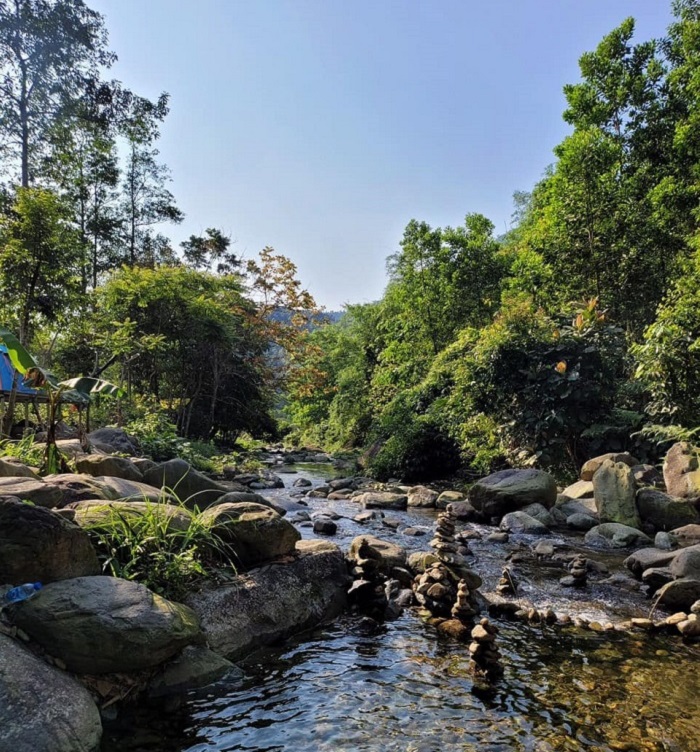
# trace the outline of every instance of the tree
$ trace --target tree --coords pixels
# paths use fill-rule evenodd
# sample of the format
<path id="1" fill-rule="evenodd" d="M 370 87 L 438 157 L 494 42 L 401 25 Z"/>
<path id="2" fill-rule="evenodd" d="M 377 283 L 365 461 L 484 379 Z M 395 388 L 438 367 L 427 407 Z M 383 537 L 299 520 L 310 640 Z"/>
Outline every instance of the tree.
<path id="1" fill-rule="evenodd" d="M 38 163 L 47 142 L 47 135 L 56 122 L 69 110 L 72 102 L 78 98 L 90 83 L 94 88 L 100 67 L 109 67 L 116 58 L 107 48 L 107 36 L 102 16 L 88 8 L 82 0 L 0 0 L 0 136 L 10 160 L 19 165 L 21 186 L 27 188 L 39 172 Z"/>
<path id="2" fill-rule="evenodd" d="M 222 231 L 214 228 L 208 228 L 203 236 L 192 236 L 187 240 L 182 242 L 181 246 L 186 263 L 196 269 L 206 269 L 221 274 L 237 274 L 241 266 L 241 262 L 236 255 L 229 250 L 231 242 L 230 237 L 226 236 Z"/>

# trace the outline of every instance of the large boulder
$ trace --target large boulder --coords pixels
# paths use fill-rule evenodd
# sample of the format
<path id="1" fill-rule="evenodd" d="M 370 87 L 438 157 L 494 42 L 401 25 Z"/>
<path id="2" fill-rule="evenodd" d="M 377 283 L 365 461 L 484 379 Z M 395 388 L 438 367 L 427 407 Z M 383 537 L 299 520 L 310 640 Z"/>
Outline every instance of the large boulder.
<path id="1" fill-rule="evenodd" d="M 295 527 L 269 507 L 249 502 L 241 502 L 232 504 L 217 504 L 208 508 L 201 513 L 199 519 L 210 527 L 212 531 L 235 553 L 235 561 L 246 568 L 289 554 L 294 551 L 295 545 L 301 536 Z"/>
<path id="2" fill-rule="evenodd" d="M 407 559 L 406 551 L 399 545 L 368 535 L 356 537 L 351 543 L 347 554 L 348 560 L 354 565 L 361 559 L 374 559 L 377 563 L 377 571 L 388 576 L 395 567 L 405 567 Z"/>
<path id="3" fill-rule="evenodd" d="M 202 645 L 189 645 L 182 652 L 163 666 L 149 684 L 148 691 L 149 697 L 161 697 L 177 694 L 182 694 L 194 689 L 206 686 L 220 679 L 225 676 L 243 678 L 243 672 L 232 663 L 220 655 Z"/>
<path id="4" fill-rule="evenodd" d="M 83 473 L 93 476 L 107 476 L 142 482 L 143 480 L 143 474 L 130 459 L 108 455 L 85 455 L 76 459 L 76 467 L 79 473 Z"/>
<path id="5" fill-rule="evenodd" d="M 547 535 L 549 532 L 549 528 L 537 519 L 522 511 L 518 511 L 505 514 L 500 523 L 500 529 L 508 532 L 533 535 Z"/>
<path id="6" fill-rule="evenodd" d="M 663 474 L 667 492 L 674 497 L 681 498 L 696 499 L 700 498 L 700 468 L 699 457 L 700 449 L 686 442 L 680 442 L 673 445 L 669 450 L 665 458 L 663 466 Z"/>
<path id="7" fill-rule="evenodd" d="M 636 505 L 636 483 L 630 465 L 624 462 L 615 462 L 606 459 L 600 466 L 593 477 L 594 496 L 599 519 L 603 523 L 617 523 L 633 527 L 639 527 L 641 522 Z"/>
<path id="8" fill-rule="evenodd" d="M 684 544 L 691 544 L 696 542 L 700 542 L 700 524 L 692 524 L 690 525 L 685 525 L 679 528 L 672 530 L 671 533 L 676 539 Z"/>
<path id="9" fill-rule="evenodd" d="M 675 499 L 660 491 L 650 488 L 642 488 L 637 493 L 636 499 L 638 512 L 642 522 L 648 523 L 656 531 L 669 531 L 688 524 L 700 524 L 700 517 L 692 501 Z"/>
<path id="10" fill-rule="evenodd" d="M 107 445 L 115 452 L 128 455 L 137 455 L 139 451 L 138 445 L 136 439 L 127 434 L 123 429 L 111 427 L 104 427 L 91 432 L 87 436 L 90 441 L 100 444 Z"/>
<path id="11" fill-rule="evenodd" d="M 100 566 L 95 552 L 86 533 L 77 526 L 55 513 L 44 508 L 26 504 L 10 499 L 0 499 L 0 583 L 17 584 L 38 581 L 45 583 L 82 576 L 99 574 Z"/>
<path id="12" fill-rule="evenodd" d="M 7 636 L 0 634 L 0 748 L 11 752 L 93 752 L 98 748 L 102 733 L 100 714 L 88 691 L 72 677 L 49 665 Z"/>
<path id="13" fill-rule="evenodd" d="M 181 459 L 174 459 L 162 463 L 144 473 L 144 482 L 157 488 L 164 488 L 173 493 L 184 503 L 191 507 L 204 508 L 215 502 L 228 491 L 226 487 L 212 480 L 192 467 L 189 463 Z"/>
<path id="14" fill-rule="evenodd" d="M 372 492 L 366 492 L 354 497 L 364 508 L 369 509 L 373 508 L 382 509 L 403 510 L 407 508 L 408 502 L 407 494 L 387 492 L 374 491 Z"/>
<path id="15" fill-rule="evenodd" d="M 623 563 L 637 578 L 641 578 L 644 571 L 651 568 L 656 568 L 665 567 L 672 561 L 677 552 L 663 551 L 656 548 L 643 548 L 636 551 L 626 558 Z"/>
<path id="16" fill-rule="evenodd" d="M 305 506 L 289 499 L 269 499 L 259 494 L 252 491 L 231 491 L 220 497 L 213 505 L 229 503 L 254 503 L 269 507 L 275 511 L 281 516 L 285 516 L 288 511 L 298 511 L 306 508 Z"/>
<path id="17" fill-rule="evenodd" d="M 94 479 L 102 488 L 106 498 L 118 500 L 127 500 L 160 503 L 177 503 L 177 498 L 166 489 L 157 488 L 147 483 L 110 476 L 99 476 Z"/>
<path id="18" fill-rule="evenodd" d="M 700 580 L 700 544 L 682 549 L 676 552 L 670 564 L 670 570 L 676 578 L 690 578 Z"/>
<path id="19" fill-rule="evenodd" d="M 185 646 L 198 640 L 200 633 L 197 617 L 188 607 L 169 601 L 153 593 L 142 584 L 113 577 L 98 576 L 77 578 L 48 584 L 36 598 L 22 602 L 16 606 L 15 622 L 50 654 L 62 660 L 69 670 L 78 673 L 97 674 L 138 671 L 158 665 L 177 653 Z"/>
<path id="20" fill-rule="evenodd" d="M 41 507 L 52 508 L 59 506 L 64 498 L 61 490 L 43 480 L 38 480 L 27 477 L 0 477 L 0 497 L 14 497 L 25 501 L 29 501 Z"/>
<path id="21" fill-rule="evenodd" d="M 473 484 L 469 490 L 468 499 L 475 510 L 485 518 L 500 517 L 509 512 L 516 511 L 537 502 L 547 508 L 553 507 L 557 497 L 557 487 L 554 478 L 544 471 L 533 469 L 520 470 L 510 469 L 494 473 Z"/>
<path id="22" fill-rule="evenodd" d="M 593 483 L 589 480 L 580 480 L 570 485 L 563 490 L 561 495 L 573 500 L 585 498 L 592 498 L 594 494 Z"/>
<path id="23" fill-rule="evenodd" d="M 163 527 L 168 532 L 183 532 L 188 530 L 193 519 L 193 514 L 181 506 L 162 503 L 102 500 L 86 500 L 68 505 L 61 513 L 68 514 L 72 511 L 71 519 L 82 528 L 100 529 L 119 518 L 129 521 L 149 515 L 155 519 L 158 526 Z"/>
<path id="24" fill-rule="evenodd" d="M 306 540 L 297 542 L 295 559 L 289 563 L 271 565 L 240 576 L 230 586 L 206 586 L 200 591 L 189 596 L 185 602 L 198 614 L 209 648 L 233 660 L 245 655 L 255 648 L 278 641 L 282 638 L 315 626 L 338 615 L 345 608 L 348 579 L 346 566 L 342 553 L 337 546 L 329 542 L 317 540 Z"/>
<path id="25" fill-rule="evenodd" d="M 17 460 L 7 457 L 0 458 L 0 478 L 5 477 L 10 477 L 14 478 L 21 477 L 32 478 L 38 481 L 39 477 L 37 473 Z"/>
<path id="26" fill-rule="evenodd" d="M 451 503 L 461 502 L 466 500 L 466 494 L 460 491 L 450 490 L 441 492 L 436 501 L 435 506 L 440 509 L 446 509 Z"/>
<path id="27" fill-rule="evenodd" d="M 74 502 L 92 499 L 116 499 L 116 494 L 112 492 L 98 479 L 86 474 L 77 474 L 67 473 L 46 476 L 44 480 L 49 487 L 58 495 L 59 502 L 53 506 L 61 507 Z"/>
<path id="28" fill-rule="evenodd" d="M 594 547 L 607 548 L 622 548 L 640 545 L 650 545 L 652 542 L 650 538 L 640 531 L 634 528 L 618 523 L 605 523 L 596 526 L 587 532 L 584 539 L 587 544 Z"/>
<path id="29" fill-rule="evenodd" d="M 407 502 L 408 507 L 432 508 L 436 506 L 436 502 L 439 496 L 438 492 L 424 486 L 415 486 L 408 491 Z"/>
<path id="30" fill-rule="evenodd" d="M 661 587 L 656 595 L 659 603 L 674 611 L 683 611 L 687 612 L 691 607 L 700 597 L 700 579 L 683 578 L 671 581 Z"/>
<path id="31" fill-rule="evenodd" d="M 581 481 L 591 481 L 598 469 L 602 466 L 605 461 L 610 461 L 614 463 L 622 463 L 632 467 L 639 465 L 639 461 L 627 452 L 620 453 L 608 453 L 588 460 L 581 468 L 580 477 Z"/>

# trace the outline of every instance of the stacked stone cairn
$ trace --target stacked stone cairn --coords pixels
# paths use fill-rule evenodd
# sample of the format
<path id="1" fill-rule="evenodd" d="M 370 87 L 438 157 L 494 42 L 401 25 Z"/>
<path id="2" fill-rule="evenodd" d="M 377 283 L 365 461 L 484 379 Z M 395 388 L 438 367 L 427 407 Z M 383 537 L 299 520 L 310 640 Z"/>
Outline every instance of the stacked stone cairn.
<path id="1" fill-rule="evenodd" d="M 451 612 L 452 617 L 463 623 L 467 622 L 471 623 L 478 612 L 474 607 L 470 599 L 471 594 L 465 580 L 460 580 L 457 589 L 456 601 L 453 606 Z"/>
<path id="2" fill-rule="evenodd" d="M 517 589 L 517 582 L 513 576 L 509 567 L 504 567 L 501 577 L 496 587 L 496 592 L 502 596 L 515 596 Z"/>
<path id="3" fill-rule="evenodd" d="M 457 594 L 453 576 L 443 562 L 437 562 L 427 568 L 424 573 L 417 576 L 415 580 L 414 588 L 416 600 L 435 616 L 449 616 Z"/>
<path id="4" fill-rule="evenodd" d="M 585 557 L 578 553 L 569 566 L 569 575 L 564 577 L 560 580 L 560 584 L 566 587 L 584 587 L 587 583 L 587 561 Z"/>
<path id="5" fill-rule="evenodd" d="M 352 573 L 354 580 L 348 592 L 349 603 L 353 609 L 378 620 L 382 619 L 386 611 L 388 601 L 385 591 L 385 578 L 378 570 L 378 560 L 372 557 L 372 551 L 367 541 L 363 539 L 357 551 L 357 557 Z"/>
<path id="6" fill-rule="evenodd" d="M 435 535 L 430 544 L 435 551 L 439 559 L 447 564 L 453 564 L 458 562 L 458 545 L 455 538 L 455 519 L 450 511 L 445 511 L 437 517 Z"/>
<path id="7" fill-rule="evenodd" d="M 492 680 L 499 677 L 503 674 L 503 667 L 500 661 L 500 653 L 495 644 L 498 628 L 490 623 L 487 618 L 482 618 L 479 623 L 471 631 L 472 642 L 469 646 L 470 657 L 472 662 L 472 671 L 477 677 Z"/>

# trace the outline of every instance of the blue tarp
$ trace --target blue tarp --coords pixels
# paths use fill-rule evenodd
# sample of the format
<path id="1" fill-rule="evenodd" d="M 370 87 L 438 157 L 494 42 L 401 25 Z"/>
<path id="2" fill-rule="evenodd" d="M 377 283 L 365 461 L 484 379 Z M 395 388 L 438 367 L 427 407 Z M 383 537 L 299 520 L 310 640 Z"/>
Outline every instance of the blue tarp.
<path id="1" fill-rule="evenodd" d="M 6 346 L 0 343 L 0 391 L 9 393 L 12 389 L 13 381 L 16 372 L 10 361 Z M 18 379 L 18 385 L 17 394 L 19 398 L 34 398 L 45 399 L 47 395 L 41 390 L 33 389 L 24 385 L 21 375 Z"/>

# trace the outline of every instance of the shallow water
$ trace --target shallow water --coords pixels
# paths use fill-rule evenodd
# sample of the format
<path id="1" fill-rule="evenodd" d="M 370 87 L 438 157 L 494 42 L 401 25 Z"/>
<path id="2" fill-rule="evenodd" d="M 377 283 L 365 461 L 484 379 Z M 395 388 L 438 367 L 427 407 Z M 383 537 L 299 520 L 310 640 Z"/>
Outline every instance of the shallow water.
<path id="1" fill-rule="evenodd" d="M 123 750 L 150 752 L 298 752 L 302 750 L 348 752 L 379 750 L 390 752 L 558 752 L 562 750 L 690 752 L 700 751 L 700 646 L 686 646 L 675 636 L 656 637 L 533 626 L 496 620 L 506 675 L 491 688 L 475 685 L 469 672 L 468 646 L 441 638 L 411 610 L 370 637 L 356 633 L 357 619 L 348 616 L 278 647 L 257 652 L 241 664 L 246 677 L 189 694 L 176 708 L 174 702 L 124 711 L 105 739 L 104 752 Z M 541 606 L 613 621 L 630 614 L 642 615 L 649 606 L 641 593 L 596 584 L 574 595 L 555 586 L 562 570 L 524 567 L 521 573 L 523 596 Z M 533 543 L 524 539 L 505 547 L 481 542 L 469 543 L 475 554 L 475 568 L 485 577 L 484 591 L 493 587 L 506 553 Z M 337 540 L 343 547 L 363 530 L 394 539 L 411 548 L 425 549 L 430 538 L 410 538 L 376 524 L 371 530 L 341 518 Z M 388 513 L 406 524 L 431 526 L 435 512 Z M 311 501 L 310 510 L 330 508 L 349 517 L 359 511 L 356 503 Z M 602 557 L 612 570 L 619 568 L 620 555 Z M 318 483 L 321 474 L 304 469 Z M 286 475 L 289 486 L 298 475 Z"/>

